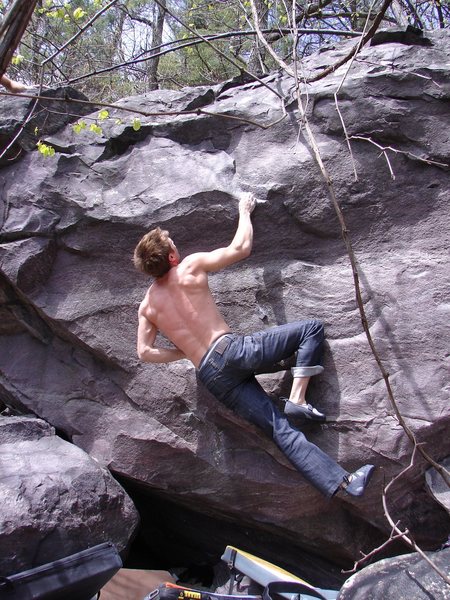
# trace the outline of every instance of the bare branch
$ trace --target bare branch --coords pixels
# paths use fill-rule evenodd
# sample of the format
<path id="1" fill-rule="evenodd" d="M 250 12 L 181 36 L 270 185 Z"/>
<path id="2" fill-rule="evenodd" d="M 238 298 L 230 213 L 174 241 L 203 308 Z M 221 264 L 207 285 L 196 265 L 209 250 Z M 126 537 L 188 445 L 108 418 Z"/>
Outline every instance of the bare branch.
<path id="1" fill-rule="evenodd" d="M 64 81 L 65 85 L 72 85 L 82 80 L 123 68 L 139 64 L 170 53 L 208 42 L 227 39 L 235 37 L 252 36 L 256 35 L 256 30 L 245 30 L 243 31 L 236 31 L 200 36 L 196 35 L 191 38 L 180 40 L 175 40 L 147 50 L 144 54 L 152 53 L 148 56 L 143 57 L 141 52 L 139 56 L 116 65 L 113 65 Z M 361 33 L 350 30 L 341 31 L 330 29 L 310 29 L 305 28 L 297 30 L 299 34 L 337 35 L 344 37 L 360 37 Z M 275 31 L 273 29 L 261 30 L 265 34 Z M 245 72 L 245 70 L 241 64 L 237 63 L 239 70 Z M 282 29 L 286 34 L 292 30 Z M 159 49 L 159 53 L 154 51 Z M 59 84 L 63 83 L 60 80 Z"/>
<path id="2" fill-rule="evenodd" d="M 413 467 L 417 449 L 420 449 L 420 444 L 415 443 L 410 462 L 410 464 L 394 477 L 384 489 L 382 498 L 384 511 L 385 515 L 393 530 L 411 547 L 422 556 L 423 559 L 430 565 L 432 569 L 438 573 L 447 584 L 450 584 L 450 578 L 430 560 L 427 556 L 408 534 L 410 533 L 406 530 L 404 532 L 399 529 L 398 524 L 394 522 L 389 512 L 387 505 L 387 493 L 391 486 L 397 481 L 409 470 Z"/>
<path id="3" fill-rule="evenodd" d="M 254 0 L 250 0 L 256 29 L 261 40 L 281 67 L 287 74 L 295 76 L 297 95 L 297 102 L 307 140 L 327 187 L 328 193 L 340 223 L 342 235 L 350 261 L 354 282 L 354 289 L 364 331 L 370 348 L 384 380 L 389 399 L 398 421 L 413 445 L 413 452 L 410 465 L 394 478 L 387 488 L 410 468 L 413 462 L 416 450 L 419 450 L 422 455 L 441 475 L 446 483 L 450 486 L 450 475 L 447 470 L 437 463 L 418 443 L 413 432 L 406 423 L 398 408 L 389 380 L 389 374 L 384 367 L 379 355 L 370 331 L 362 298 L 356 258 L 343 214 L 336 196 L 332 180 L 323 162 L 317 142 L 309 124 L 302 101 L 294 48 L 294 68 L 289 66 L 272 50 L 259 29 L 257 12 L 254 4 Z M 395 534 L 401 537 L 423 556 L 447 583 L 450 579 L 438 569 L 407 535 L 408 532 L 402 532 L 389 516 L 384 496 L 383 502 L 386 516 Z M 354 48 L 354 52 L 346 57 L 348 62 L 362 45 L 361 43 Z M 386 10 L 391 0 L 385 0 L 384 9 Z M 363 41 L 368 39 L 368 34 L 363 36 Z M 371 28 L 372 36 L 375 31 Z"/>
<path id="4" fill-rule="evenodd" d="M 347 145 L 349 151 L 355 178 L 355 181 L 358 181 L 358 177 L 352 150 L 346 126 L 341 112 L 339 106 L 338 99 L 338 95 L 342 87 L 357 54 L 361 48 L 365 33 L 368 25 L 371 12 L 373 6 L 376 0 L 373 0 L 372 4 L 370 8 L 364 25 L 363 34 L 359 42 L 359 47 L 357 44 L 357 49 L 353 57 L 349 61 L 346 70 L 338 87 L 334 95 L 335 104 L 343 129 Z"/>
<path id="5" fill-rule="evenodd" d="M 404 533 L 396 533 L 395 529 L 392 529 L 391 533 L 388 539 L 379 546 L 368 553 L 361 552 L 362 558 L 354 562 L 352 569 L 346 570 L 342 570 L 342 573 L 346 574 L 350 574 L 354 573 L 374 557 L 389 546 L 390 544 L 403 538 Z"/>
<path id="6" fill-rule="evenodd" d="M 397 154 L 401 154 L 414 159 L 422 162 L 426 164 L 444 168 L 450 167 L 450 164 L 446 163 L 442 163 L 434 160 L 422 157 L 408 151 L 404 151 L 396 149 L 391 146 L 383 146 L 372 139 L 370 137 L 354 135 L 349 138 L 351 139 L 367 141 L 381 150 L 387 161 L 391 174 L 392 179 L 396 179 L 392 169 L 387 155 L 387 150 Z"/>
<path id="7" fill-rule="evenodd" d="M 88 28 L 92 26 L 95 21 L 102 15 L 112 6 L 119 0 L 112 0 L 102 8 L 90 19 L 86 22 L 84 26 L 80 28 L 78 32 L 74 35 L 60 48 L 55 51 L 51 56 L 47 58 L 43 61 L 42 65 L 44 65 L 55 58 L 59 54 L 69 46 L 76 41 L 76 39 L 82 35 Z"/>
<path id="8" fill-rule="evenodd" d="M 262 85 L 267 88 L 273 93 L 281 99 L 282 98 L 280 94 L 260 78 L 243 67 L 243 65 L 239 63 L 229 56 L 223 52 L 209 40 L 204 36 L 200 34 L 195 30 L 178 17 L 170 10 L 166 8 L 167 13 L 179 23 L 189 31 L 197 36 L 206 43 L 217 53 L 227 61 L 234 65 L 240 72 L 245 73 L 252 77 L 256 81 L 257 81 Z M 160 7 L 161 5 L 161 0 L 154 0 Z M 284 110 L 284 104 L 283 107 Z"/>
<path id="9" fill-rule="evenodd" d="M 321 79 L 338 69 L 341 66 L 350 60 L 359 50 L 363 46 L 371 39 L 376 32 L 380 24 L 384 17 L 385 13 L 393 0 L 384 0 L 383 4 L 372 25 L 367 33 L 363 37 L 362 43 L 357 43 L 347 55 L 333 65 L 325 69 L 317 75 L 308 79 L 307 82 L 310 83 Z"/>

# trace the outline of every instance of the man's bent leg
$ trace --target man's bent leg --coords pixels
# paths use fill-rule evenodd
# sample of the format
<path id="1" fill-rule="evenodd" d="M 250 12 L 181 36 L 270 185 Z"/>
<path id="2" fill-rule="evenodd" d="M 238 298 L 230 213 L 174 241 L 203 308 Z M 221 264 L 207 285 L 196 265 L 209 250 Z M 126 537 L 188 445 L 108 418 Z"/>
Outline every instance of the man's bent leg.
<path id="1" fill-rule="evenodd" d="M 322 372 L 323 368 L 321 364 L 324 335 L 322 323 L 315 319 L 310 319 L 287 324 L 275 327 L 247 336 L 241 336 L 238 344 L 233 349 L 229 364 L 233 364 L 240 373 L 243 380 L 247 373 L 262 372 L 266 369 L 270 370 L 273 365 L 296 354 L 296 366 L 291 369 L 294 379 L 289 399 L 286 403 L 286 414 L 304 419 L 310 419 L 322 422 L 326 420 L 325 415 L 306 403 L 305 393 L 311 376 Z"/>
<path id="2" fill-rule="evenodd" d="M 324 328 L 322 323 L 315 319 L 301 322 L 303 335 L 297 353 L 296 366 L 292 368 L 293 377 L 308 377 L 319 374 L 323 372 L 322 361 L 324 334 Z"/>
<path id="3" fill-rule="evenodd" d="M 296 366 L 292 368 L 293 380 L 292 386 L 289 398 L 285 406 L 285 413 L 290 416 L 299 418 L 303 420 L 310 420 L 318 422 L 325 422 L 326 418 L 325 414 L 319 411 L 310 404 L 306 402 L 306 392 L 309 382 L 311 376 L 323 372 L 322 361 L 322 352 L 324 337 L 323 324 L 317 320 L 304 321 L 304 334 L 297 353 Z"/>
<path id="4" fill-rule="evenodd" d="M 306 399 L 305 395 L 309 383 L 310 377 L 294 377 L 293 380 L 290 394 L 289 401 L 298 404 L 306 404 Z"/>
<path id="5" fill-rule="evenodd" d="M 319 411 L 310 404 L 306 402 L 306 390 L 308 386 L 310 377 L 323 371 L 322 360 L 324 333 L 323 324 L 317 320 L 310 320 L 305 323 L 303 340 L 298 350 L 296 360 L 296 367 L 292 367 L 293 382 L 289 399 L 285 406 L 285 414 L 304 420 L 309 420 L 319 422 L 325 422 L 326 418 L 325 414 Z"/>

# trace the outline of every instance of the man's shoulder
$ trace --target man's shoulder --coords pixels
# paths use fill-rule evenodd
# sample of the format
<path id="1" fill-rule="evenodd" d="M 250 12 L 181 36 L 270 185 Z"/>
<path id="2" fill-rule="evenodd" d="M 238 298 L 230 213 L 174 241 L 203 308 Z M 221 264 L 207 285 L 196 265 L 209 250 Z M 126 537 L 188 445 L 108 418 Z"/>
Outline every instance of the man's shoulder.
<path id="1" fill-rule="evenodd" d="M 182 260 L 178 266 L 178 270 L 189 272 L 189 271 L 198 270 L 206 271 L 204 267 L 204 262 L 205 256 L 209 253 L 203 252 L 196 252 L 198 253 L 193 253 L 187 256 Z"/>
<path id="2" fill-rule="evenodd" d="M 152 283 L 147 290 L 143 298 L 140 303 L 139 308 L 139 312 L 143 312 L 147 310 L 150 305 L 152 292 L 152 288 L 154 284 Z"/>

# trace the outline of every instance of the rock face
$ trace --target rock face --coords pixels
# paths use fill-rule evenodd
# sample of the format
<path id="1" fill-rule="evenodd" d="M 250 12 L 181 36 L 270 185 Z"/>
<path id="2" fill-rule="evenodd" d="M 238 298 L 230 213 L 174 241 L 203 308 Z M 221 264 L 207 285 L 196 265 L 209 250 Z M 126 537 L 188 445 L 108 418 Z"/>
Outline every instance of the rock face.
<path id="1" fill-rule="evenodd" d="M 82 450 L 56 436 L 53 428 L 42 420 L 28 417 L 0 417 L 0 501 L 2 508 L 0 515 L 0 573 L 5 576 L 64 557 L 103 542 L 112 541 L 120 552 L 127 548 L 138 525 L 138 515 L 131 500 L 107 470 L 101 467 Z"/>
<path id="2" fill-rule="evenodd" d="M 384 598 L 394 598 L 398 600 L 427 600 L 431 598 L 435 600 L 448 600 L 450 596 L 450 588 L 439 575 L 419 554 L 415 553 L 395 558 L 382 560 L 364 569 L 350 578 L 344 585 L 339 593 L 338 600 L 378 600 Z M 428 557 L 445 576 L 450 577 L 450 547 L 439 552 L 427 553 Z"/>
<path id="3" fill-rule="evenodd" d="M 293 79 L 276 73 L 261 83 L 159 92 L 128 99 L 102 123 L 103 136 L 66 127 L 47 139 L 59 151 L 50 159 L 33 151 L 0 172 L 3 208 L 0 259 L 2 278 L 0 388 L 4 403 L 44 418 L 113 472 L 181 506 L 284 541 L 287 554 L 302 547 L 346 566 L 389 532 L 380 501 L 383 485 L 408 465 L 412 449 L 388 401 L 385 386 L 362 329 L 349 261 L 326 186 L 299 127 Z M 308 117 L 336 191 L 356 253 L 364 303 L 369 325 L 402 414 L 428 452 L 438 461 L 450 454 L 448 389 L 449 279 L 448 166 L 449 33 L 443 30 L 429 35 L 433 46 L 382 45 L 363 49 L 345 77 L 347 66 L 308 86 Z M 131 259 L 135 244 L 148 229 L 159 224 L 168 230 L 183 254 L 229 244 L 237 223 L 237 192 L 250 190 L 266 202 L 255 209 L 255 245 L 251 258 L 210 278 L 211 287 L 232 330 L 245 333 L 304 317 L 318 317 L 326 323 L 325 373 L 311 381 L 309 400 L 328 415 L 328 424 L 311 430 L 308 437 L 349 470 L 372 461 L 378 468 L 365 498 L 324 500 L 292 467 L 263 434 L 222 407 L 197 384 L 194 368 L 186 361 L 164 365 L 140 364 L 135 349 L 137 307 L 150 282 L 133 270 Z M 420 457 L 393 487 L 388 500 L 393 513 L 425 547 L 436 548 L 449 526 L 448 514 L 425 492 L 424 463 Z M 303 65 L 306 78 L 347 54 L 354 41 L 309 58 Z M 289 373 L 262 374 L 261 381 L 275 398 L 289 389 Z M 338 104 L 351 141 L 351 158 L 333 96 L 340 85 Z M 148 112 L 137 132 L 132 128 L 130 108 Z M 284 119 L 280 94 L 287 108 Z"/>
<path id="4" fill-rule="evenodd" d="M 426 471 L 425 476 L 427 486 L 429 491 L 437 501 L 439 503 L 445 508 L 447 512 L 450 512 L 450 489 L 449 487 L 436 469 L 433 467 Z M 448 471 L 450 468 L 450 457 L 446 457 L 440 466 Z"/>
<path id="5" fill-rule="evenodd" d="M 24 151 L 29 151 L 35 149 L 37 143 L 43 135 L 47 135 L 56 132 L 66 125 L 91 112 L 93 106 L 82 103 L 88 100 L 84 95 L 72 88 L 59 88 L 52 90 L 43 90 L 39 99 L 35 100 L 33 96 L 37 95 L 39 90 L 35 88 L 13 99 L 8 96 L 0 96 L 0 113 L 2 117 L 0 124 L 0 166 L 7 165 L 21 157 Z"/>

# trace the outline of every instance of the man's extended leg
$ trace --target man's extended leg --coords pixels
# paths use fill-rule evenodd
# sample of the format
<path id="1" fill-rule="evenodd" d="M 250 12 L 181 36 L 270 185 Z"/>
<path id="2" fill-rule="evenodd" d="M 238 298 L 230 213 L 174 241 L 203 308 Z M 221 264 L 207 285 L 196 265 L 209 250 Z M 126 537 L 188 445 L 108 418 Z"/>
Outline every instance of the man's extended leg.
<path id="1" fill-rule="evenodd" d="M 281 413 L 254 377 L 252 377 L 232 390 L 223 402 L 243 417 L 261 428 L 274 442 L 301 474 L 315 487 L 327 497 L 333 496 L 345 482 L 350 474 L 346 471 L 329 456 L 314 444 L 308 441 L 303 433 L 292 426 L 285 415 Z"/>
<path id="2" fill-rule="evenodd" d="M 198 372 L 199 378 L 217 399 L 249 421 L 260 427 L 265 433 L 269 435 L 302 475 L 329 498 L 341 488 L 351 495 L 362 495 L 374 468 L 367 464 L 354 474 L 349 474 L 324 452 L 306 439 L 303 433 L 291 426 L 286 417 L 277 408 L 256 380 L 251 371 L 259 366 L 268 366 L 292 355 L 299 345 L 298 340 L 302 330 L 309 325 L 303 321 L 299 327 L 282 326 L 271 330 L 250 336 L 227 335 L 224 347 L 218 347 L 201 362 Z M 268 337 L 273 343 L 263 343 L 261 337 Z M 313 370 L 314 365 L 301 366 Z M 322 367 L 316 365 L 320 372 Z M 285 344 L 281 343 L 283 337 Z M 301 355 L 300 361 L 304 360 Z"/>

